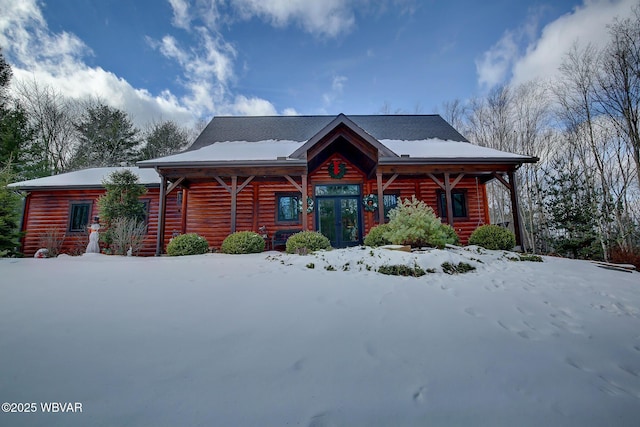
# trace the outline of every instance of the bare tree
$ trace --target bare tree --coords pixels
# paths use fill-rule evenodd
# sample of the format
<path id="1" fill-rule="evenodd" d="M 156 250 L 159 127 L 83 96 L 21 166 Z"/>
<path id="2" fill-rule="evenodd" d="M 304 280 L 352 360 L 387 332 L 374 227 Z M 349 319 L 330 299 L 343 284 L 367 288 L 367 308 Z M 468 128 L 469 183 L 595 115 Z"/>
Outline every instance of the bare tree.
<path id="1" fill-rule="evenodd" d="M 598 83 L 599 88 L 598 101 L 603 110 L 616 124 L 621 132 L 627 137 L 632 150 L 636 168 L 638 182 L 640 186 L 640 4 L 632 9 L 632 16 L 624 19 L 616 19 L 610 30 L 611 39 L 608 46 L 605 50 L 602 65 L 602 71 L 599 76 Z"/>
<path id="2" fill-rule="evenodd" d="M 32 126 L 35 131 L 34 143 L 40 150 L 45 171 L 49 174 L 56 174 L 64 172 L 68 169 L 71 156 L 77 143 L 74 123 L 79 115 L 80 103 L 64 96 L 54 88 L 40 83 L 34 80 L 15 82 L 14 91 L 21 105 L 25 108 Z"/>

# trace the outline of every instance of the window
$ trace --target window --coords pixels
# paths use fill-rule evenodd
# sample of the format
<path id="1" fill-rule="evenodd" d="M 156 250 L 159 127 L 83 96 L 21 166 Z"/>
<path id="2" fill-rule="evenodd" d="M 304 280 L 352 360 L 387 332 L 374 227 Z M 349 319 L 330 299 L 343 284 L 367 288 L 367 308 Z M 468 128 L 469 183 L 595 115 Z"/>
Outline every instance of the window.
<path id="1" fill-rule="evenodd" d="M 451 195 L 452 199 L 453 217 L 456 218 L 464 218 L 468 216 L 467 211 L 466 192 L 462 191 L 452 191 Z M 447 213 L 446 196 L 444 192 L 438 192 L 438 205 L 441 218 L 447 218 Z"/>
<path id="2" fill-rule="evenodd" d="M 400 199 L 399 194 L 384 194 L 383 197 L 384 210 L 385 222 L 389 222 L 389 213 L 392 209 L 396 208 Z M 378 222 L 379 211 L 377 210 L 373 212 L 375 216 L 374 221 Z"/>
<path id="3" fill-rule="evenodd" d="M 315 188 L 315 196 L 332 196 L 351 195 L 360 196 L 360 186 L 356 184 L 348 184 L 346 185 L 317 185 Z"/>
<path id="4" fill-rule="evenodd" d="M 278 222 L 291 222 L 300 223 L 300 218 L 299 204 L 300 196 L 297 194 L 278 194 L 276 198 L 277 202 L 277 218 L 276 218 Z"/>
<path id="5" fill-rule="evenodd" d="M 92 202 L 77 202 L 75 203 L 71 203 L 70 210 L 69 219 L 70 217 L 68 231 L 73 232 L 80 232 L 85 231 L 89 224 L 89 220 L 92 206 Z"/>

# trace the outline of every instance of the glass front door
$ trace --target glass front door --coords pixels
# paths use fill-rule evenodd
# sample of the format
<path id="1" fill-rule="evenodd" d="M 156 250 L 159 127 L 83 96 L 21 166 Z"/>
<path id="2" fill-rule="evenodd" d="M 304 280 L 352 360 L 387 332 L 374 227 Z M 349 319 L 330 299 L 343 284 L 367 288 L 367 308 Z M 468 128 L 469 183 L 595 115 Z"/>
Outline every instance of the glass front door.
<path id="1" fill-rule="evenodd" d="M 322 196 L 317 198 L 317 202 L 318 230 L 330 240 L 332 247 L 338 248 L 342 247 L 359 245 L 361 238 L 361 225 L 359 207 L 359 197 L 347 196 Z"/>

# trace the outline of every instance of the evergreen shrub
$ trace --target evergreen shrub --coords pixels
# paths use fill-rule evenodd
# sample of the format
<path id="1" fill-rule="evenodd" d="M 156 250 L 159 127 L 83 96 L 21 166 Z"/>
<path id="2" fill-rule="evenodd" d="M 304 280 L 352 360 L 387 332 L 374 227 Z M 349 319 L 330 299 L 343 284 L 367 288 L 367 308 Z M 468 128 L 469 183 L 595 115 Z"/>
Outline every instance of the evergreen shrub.
<path id="1" fill-rule="evenodd" d="M 364 245 L 371 247 L 377 247 L 387 245 L 391 243 L 389 240 L 384 237 L 384 233 L 387 233 L 390 229 L 388 224 L 381 224 L 371 228 L 369 232 L 364 239 Z"/>
<path id="2" fill-rule="evenodd" d="M 209 250 L 209 244 L 205 238 L 194 233 L 185 234 L 174 237 L 167 246 L 167 254 L 171 256 L 196 255 L 207 253 Z"/>
<path id="3" fill-rule="evenodd" d="M 265 247 L 265 239 L 260 235 L 251 231 L 238 231 L 226 237 L 221 246 L 221 252 L 228 254 L 240 254 L 259 253 L 264 251 Z"/>
<path id="4" fill-rule="evenodd" d="M 442 248 L 447 244 L 454 244 L 455 240 L 451 235 L 450 231 L 442 224 L 440 220 L 435 214 L 432 208 L 412 195 L 412 198 L 401 201 L 396 208 L 392 209 L 389 214 L 390 220 L 388 224 L 389 228 L 387 232 L 383 233 L 383 237 L 389 240 L 392 244 L 407 245 L 414 247 L 428 246 Z"/>
<path id="5" fill-rule="evenodd" d="M 325 249 L 326 250 L 331 248 L 329 239 L 321 233 L 314 231 L 303 231 L 292 235 L 286 240 L 286 253 L 292 254 L 301 249 L 304 248 L 309 252 Z"/>
<path id="6" fill-rule="evenodd" d="M 516 243 L 514 233 L 507 229 L 496 225 L 482 225 L 475 230 L 471 235 L 468 243 L 471 245 L 477 245 L 492 250 L 512 250 Z"/>

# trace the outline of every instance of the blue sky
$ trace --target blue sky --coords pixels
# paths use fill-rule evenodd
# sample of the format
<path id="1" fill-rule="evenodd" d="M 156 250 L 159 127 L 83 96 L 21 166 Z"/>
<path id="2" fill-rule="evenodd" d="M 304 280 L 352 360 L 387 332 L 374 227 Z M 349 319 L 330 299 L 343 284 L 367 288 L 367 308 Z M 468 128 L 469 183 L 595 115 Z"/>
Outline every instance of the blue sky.
<path id="1" fill-rule="evenodd" d="M 35 79 L 73 97 L 96 95 L 112 105 L 129 111 L 139 124 L 149 120 L 174 119 L 182 123 L 231 114 L 373 114 L 381 112 L 434 113 L 445 102 L 479 96 L 498 84 L 552 78 L 562 57 L 572 43 L 601 43 L 606 37 L 606 26 L 616 16 L 625 15 L 638 0 L 445 1 L 411 0 L 183 0 L 92 1 L 86 0 L 0 0 L 0 46 L 14 69 L 15 81 Z"/>

